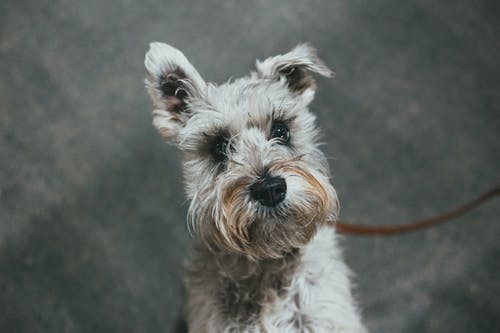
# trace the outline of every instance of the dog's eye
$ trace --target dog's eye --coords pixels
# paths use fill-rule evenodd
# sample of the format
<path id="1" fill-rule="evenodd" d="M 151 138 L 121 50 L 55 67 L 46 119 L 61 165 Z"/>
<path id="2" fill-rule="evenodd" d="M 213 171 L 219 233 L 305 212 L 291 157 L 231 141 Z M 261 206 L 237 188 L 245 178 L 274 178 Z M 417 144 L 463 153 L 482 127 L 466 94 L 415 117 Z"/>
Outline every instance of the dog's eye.
<path id="1" fill-rule="evenodd" d="M 221 135 L 215 138 L 211 145 L 211 153 L 215 160 L 219 162 L 224 161 L 227 157 L 228 148 L 229 142 L 227 138 Z"/>
<path id="2" fill-rule="evenodd" d="M 276 122 L 272 124 L 271 133 L 271 138 L 275 138 L 279 139 L 281 143 L 285 144 L 289 142 L 290 138 L 290 132 L 288 126 L 282 122 Z"/>

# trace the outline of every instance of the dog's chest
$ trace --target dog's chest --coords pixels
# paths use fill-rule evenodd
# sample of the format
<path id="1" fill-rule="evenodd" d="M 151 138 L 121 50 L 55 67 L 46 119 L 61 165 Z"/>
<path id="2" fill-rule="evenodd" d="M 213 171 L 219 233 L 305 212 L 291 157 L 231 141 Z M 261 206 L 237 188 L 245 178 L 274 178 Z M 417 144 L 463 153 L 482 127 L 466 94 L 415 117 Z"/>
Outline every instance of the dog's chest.
<path id="1" fill-rule="evenodd" d="M 233 270 L 232 274 L 224 274 L 218 278 L 216 298 L 222 314 L 231 320 L 243 323 L 249 323 L 257 320 L 268 305 L 273 303 L 278 299 L 285 297 L 288 292 L 293 276 L 300 261 L 301 254 L 297 250 L 289 254 L 282 259 L 266 261 L 261 263 L 257 266 L 251 267 L 241 267 Z M 233 271 L 238 269 L 240 272 Z"/>
<path id="2" fill-rule="evenodd" d="M 197 283 L 187 286 L 191 295 L 190 306 L 191 327 L 200 327 L 200 331 L 194 328 L 191 332 L 224 332 L 230 328 L 237 332 L 255 333 L 260 332 L 364 332 L 359 316 L 351 295 L 349 283 L 349 272 L 341 257 L 332 228 L 321 228 L 311 242 L 299 253 L 293 254 L 286 260 L 252 267 L 235 265 L 230 273 L 204 266 L 205 281 L 198 272 Z"/>
<path id="3" fill-rule="evenodd" d="M 247 332 L 328 332 L 343 326 L 343 322 L 356 312 L 352 305 L 348 276 L 348 271 L 340 255 L 332 228 L 322 228 L 309 244 L 299 253 L 294 254 L 289 260 L 285 260 L 279 265 L 264 266 L 261 274 L 239 284 L 229 284 L 225 285 L 228 297 L 221 300 L 230 320 L 237 320 L 239 325 L 248 325 Z"/>

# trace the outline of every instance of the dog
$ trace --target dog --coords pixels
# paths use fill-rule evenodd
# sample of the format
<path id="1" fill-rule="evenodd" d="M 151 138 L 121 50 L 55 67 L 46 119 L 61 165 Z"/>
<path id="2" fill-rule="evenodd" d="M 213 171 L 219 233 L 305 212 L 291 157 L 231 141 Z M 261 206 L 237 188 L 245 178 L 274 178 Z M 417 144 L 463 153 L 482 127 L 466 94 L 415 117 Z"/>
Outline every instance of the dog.
<path id="1" fill-rule="evenodd" d="M 226 332 L 366 332 L 356 301 L 352 294 L 349 269 L 344 262 L 333 225 L 338 215 L 339 206 L 336 193 L 331 184 L 327 160 L 318 147 L 318 130 L 315 124 L 315 116 L 307 109 L 314 97 L 316 87 L 312 73 L 332 78 L 333 73 L 318 57 L 314 48 L 307 44 L 300 44 L 287 53 L 256 62 L 256 68 L 247 76 L 218 85 L 205 81 L 181 51 L 167 44 L 154 42 L 145 56 L 146 77 L 145 85 L 154 105 L 153 124 L 166 141 L 177 146 L 183 152 L 184 175 L 189 203 L 188 224 L 195 236 L 192 258 L 187 269 L 186 287 L 187 293 L 186 314 L 189 332 L 197 333 Z"/>

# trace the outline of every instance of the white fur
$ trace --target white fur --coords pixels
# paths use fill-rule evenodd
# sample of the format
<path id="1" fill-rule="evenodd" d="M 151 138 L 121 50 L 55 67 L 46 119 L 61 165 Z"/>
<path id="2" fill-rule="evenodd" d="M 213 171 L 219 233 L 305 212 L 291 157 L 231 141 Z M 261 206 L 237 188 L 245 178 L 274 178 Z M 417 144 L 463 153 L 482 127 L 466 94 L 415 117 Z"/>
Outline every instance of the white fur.
<path id="1" fill-rule="evenodd" d="M 191 297 L 189 302 L 188 313 L 190 332 L 217 333 L 241 332 L 248 333 L 295 333 L 363 333 L 367 332 L 361 321 L 360 313 L 351 294 L 350 279 L 351 274 L 348 268 L 344 263 L 333 228 L 325 227 L 320 229 L 315 237 L 304 249 L 304 255 L 300 264 L 285 295 L 266 305 L 259 323 L 251 326 L 242 327 L 237 323 L 226 323 L 221 317 L 216 303 L 212 301 L 217 297 L 213 294 L 217 292 L 215 281 L 209 280 L 199 288 L 191 288 L 188 292 Z M 304 317 L 308 320 L 294 325 L 297 317 Z"/>
<path id="2" fill-rule="evenodd" d="M 286 295 L 269 306 L 263 319 L 263 329 L 255 332 L 315 332 L 319 333 L 336 332 L 354 332 L 361 333 L 366 331 L 361 323 L 359 312 L 354 304 L 350 289 L 350 271 L 344 263 L 335 236 L 333 227 L 325 227 L 318 230 L 318 234 L 307 246 L 304 250 L 304 255 Z M 290 319 L 298 315 L 297 313 L 307 318 L 307 323 L 302 323 L 296 328 L 290 326 Z"/>

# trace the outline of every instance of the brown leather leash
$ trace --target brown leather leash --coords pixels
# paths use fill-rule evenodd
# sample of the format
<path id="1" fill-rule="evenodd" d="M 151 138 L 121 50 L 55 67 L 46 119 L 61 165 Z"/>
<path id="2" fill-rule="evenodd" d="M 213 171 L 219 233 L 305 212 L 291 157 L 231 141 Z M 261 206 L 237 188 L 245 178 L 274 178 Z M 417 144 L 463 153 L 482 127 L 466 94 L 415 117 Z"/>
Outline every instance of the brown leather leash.
<path id="1" fill-rule="evenodd" d="M 391 225 L 371 226 L 351 223 L 344 221 L 337 221 L 335 225 L 337 232 L 344 234 L 350 234 L 368 236 L 372 236 L 376 235 L 385 236 L 405 233 L 434 226 L 456 218 L 474 209 L 480 205 L 493 198 L 500 195 L 500 183 L 494 187 L 476 197 L 476 198 L 461 205 L 445 213 L 429 218 L 413 221 L 405 224 L 397 225 Z"/>

